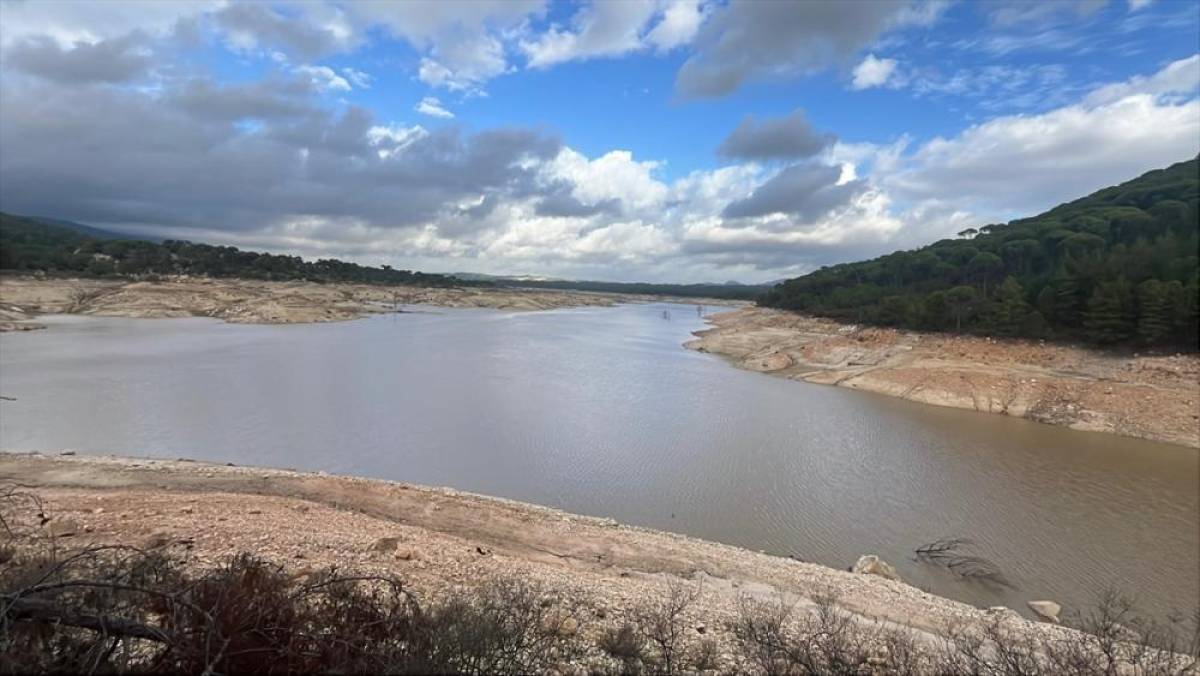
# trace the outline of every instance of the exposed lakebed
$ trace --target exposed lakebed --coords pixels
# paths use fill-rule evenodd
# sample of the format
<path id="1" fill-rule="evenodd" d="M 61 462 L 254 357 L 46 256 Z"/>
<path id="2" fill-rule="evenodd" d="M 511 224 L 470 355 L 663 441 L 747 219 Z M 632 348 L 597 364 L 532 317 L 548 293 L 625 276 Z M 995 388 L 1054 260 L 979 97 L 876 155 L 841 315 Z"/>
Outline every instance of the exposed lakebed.
<path id="1" fill-rule="evenodd" d="M 245 326 L 204 319 L 146 320 L 49 316 L 45 332 L 0 335 L 0 393 L 17 400 L 0 402 L 0 447 L 6 450 L 59 450 L 198 459 L 326 471 L 460 488 L 697 536 L 844 568 L 862 553 L 875 553 L 897 566 L 906 581 L 936 593 L 981 605 L 1005 604 L 1024 611 L 1025 600 L 1051 597 L 1069 607 L 1089 603 L 1103 588 L 1120 588 L 1156 614 L 1192 611 L 1200 601 L 1200 456 L 1192 449 L 1057 428 L 1000 416 L 931 407 L 882 396 L 747 373 L 680 346 L 703 322 L 692 305 L 645 304 L 521 313 L 481 310 L 434 310 L 321 325 Z M 916 546 L 946 536 L 971 537 L 1013 585 L 980 586 L 912 558 Z"/>

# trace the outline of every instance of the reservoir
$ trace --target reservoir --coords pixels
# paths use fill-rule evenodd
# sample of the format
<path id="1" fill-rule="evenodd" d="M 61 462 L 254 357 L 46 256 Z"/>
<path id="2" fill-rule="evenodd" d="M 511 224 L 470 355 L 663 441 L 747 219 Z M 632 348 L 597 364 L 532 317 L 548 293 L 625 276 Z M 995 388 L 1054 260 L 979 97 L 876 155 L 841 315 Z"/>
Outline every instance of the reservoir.
<path id="1" fill-rule="evenodd" d="M 47 330 L 0 335 L 0 394 L 16 400 L 0 402 L 0 448 L 163 457 L 316 470 L 462 489 L 695 536 L 842 568 L 866 552 L 881 555 L 916 587 L 981 606 L 1006 605 L 1027 614 L 1027 600 L 1054 599 L 1069 609 L 1089 605 L 1106 589 L 1119 589 L 1154 616 L 1193 612 L 1200 603 L 1200 455 L 1193 449 L 1048 426 L 1019 419 L 930 406 L 863 392 L 798 382 L 734 369 L 715 356 L 685 350 L 680 345 L 705 324 L 694 306 L 659 303 L 533 312 L 423 309 L 341 323 L 280 326 L 234 325 L 210 319 L 43 318 Z M 914 557 L 916 547 L 942 537 L 965 537 L 1004 574 L 1007 586 L 969 580 Z"/>

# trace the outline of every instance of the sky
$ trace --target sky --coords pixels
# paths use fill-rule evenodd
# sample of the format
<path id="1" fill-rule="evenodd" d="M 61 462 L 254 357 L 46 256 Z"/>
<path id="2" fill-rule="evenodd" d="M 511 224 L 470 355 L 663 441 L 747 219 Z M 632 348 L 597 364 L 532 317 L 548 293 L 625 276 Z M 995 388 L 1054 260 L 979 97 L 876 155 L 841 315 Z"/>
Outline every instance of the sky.
<path id="1" fill-rule="evenodd" d="M 73 220 L 119 231 L 432 272 L 472 272 L 623 281 L 764 282 L 935 241 L 961 230 L 1029 215 L 1200 153 L 1200 5 L 1193 0 L 1097 0 L 1046 2 L 635 0 L 558 3 L 530 0 L 231 2 L 223 0 L 91 1 L 0 0 L 0 211 Z"/>

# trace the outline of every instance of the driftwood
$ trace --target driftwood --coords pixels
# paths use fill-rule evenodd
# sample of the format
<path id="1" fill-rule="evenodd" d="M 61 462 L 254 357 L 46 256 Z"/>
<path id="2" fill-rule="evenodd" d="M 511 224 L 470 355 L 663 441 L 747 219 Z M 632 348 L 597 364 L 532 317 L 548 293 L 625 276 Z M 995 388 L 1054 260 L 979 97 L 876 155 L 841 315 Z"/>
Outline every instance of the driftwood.
<path id="1" fill-rule="evenodd" d="M 920 560 L 941 565 L 963 578 L 974 581 L 1003 586 L 1012 586 L 995 563 L 983 557 L 971 553 L 967 550 L 975 544 L 969 538 L 941 538 L 917 548 L 915 552 Z"/>

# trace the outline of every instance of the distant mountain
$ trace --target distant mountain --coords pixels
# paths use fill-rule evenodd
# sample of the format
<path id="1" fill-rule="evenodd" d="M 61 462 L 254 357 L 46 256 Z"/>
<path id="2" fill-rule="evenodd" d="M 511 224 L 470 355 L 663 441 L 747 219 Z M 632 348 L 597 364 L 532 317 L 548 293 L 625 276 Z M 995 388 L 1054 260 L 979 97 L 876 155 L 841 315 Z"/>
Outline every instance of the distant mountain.
<path id="1" fill-rule="evenodd" d="M 59 219 L 34 216 L 22 216 L 26 220 L 42 223 L 74 231 L 91 238 L 101 240 L 133 240 L 140 241 L 161 242 L 163 239 L 136 235 L 128 235 L 98 228 L 75 222 Z"/>
<path id="2" fill-rule="evenodd" d="M 946 239 L 912 251 L 901 251 L 867 261 L 833 266 L 781 283 L 763 297 L 761 304 L 849 321 L 928 330 L 965 331 L 982 334 L 1091 341 L 1097 343 L 1197 349 L 1200 295 L 1200 161 L 1191 159 L 1061 205 L 1035 217 L 963 230 L 957 239 Z"/>
<path id="3" fill-rule="evenodd" d="M 674 284 L 666 283 L 588 281 L 584 280 L 514 280 L 494 280 L 497 285 L 613 293 L 664 295 L 686 297 L 732 299 L 737 300 L 754 300 L 768 290 L 767 286 L 723 283 Z"/>
<path id="4" fill-rule="evenodd" d="M 137 239 L 114 239 L 120 235 L 68 222 L 0 214 L 0 269 L 106 277 L 117 276 L 189 275 L 274 280 L 304 280 L 320 282 L 351 282 L 387 285 L 410 284 L 429 286 L 450 286 L 464 284 L 487 284 L 483 282 L 465 282 L 449 276 L 394 269 L 388 266 L 370 267 L 333 259 L 322 259 L 312 262 L 293 256 L 239 250 L 234 247 L 199 244 L 183 241 L 155 242 Z M 95 232 L 107 234 L 101 239 Z"/>
<path id="5" fill-rule="evenodd" d="M 556 281 L 565 281 L 557 278 L 547 276 L 529 275 L 494 275 L 481 273 L 461 272 L 450 273 L 455 277 L 460 279 L 477 281 L 506 282 L 520 282 L 537 281 L 541 282 Z"/>

